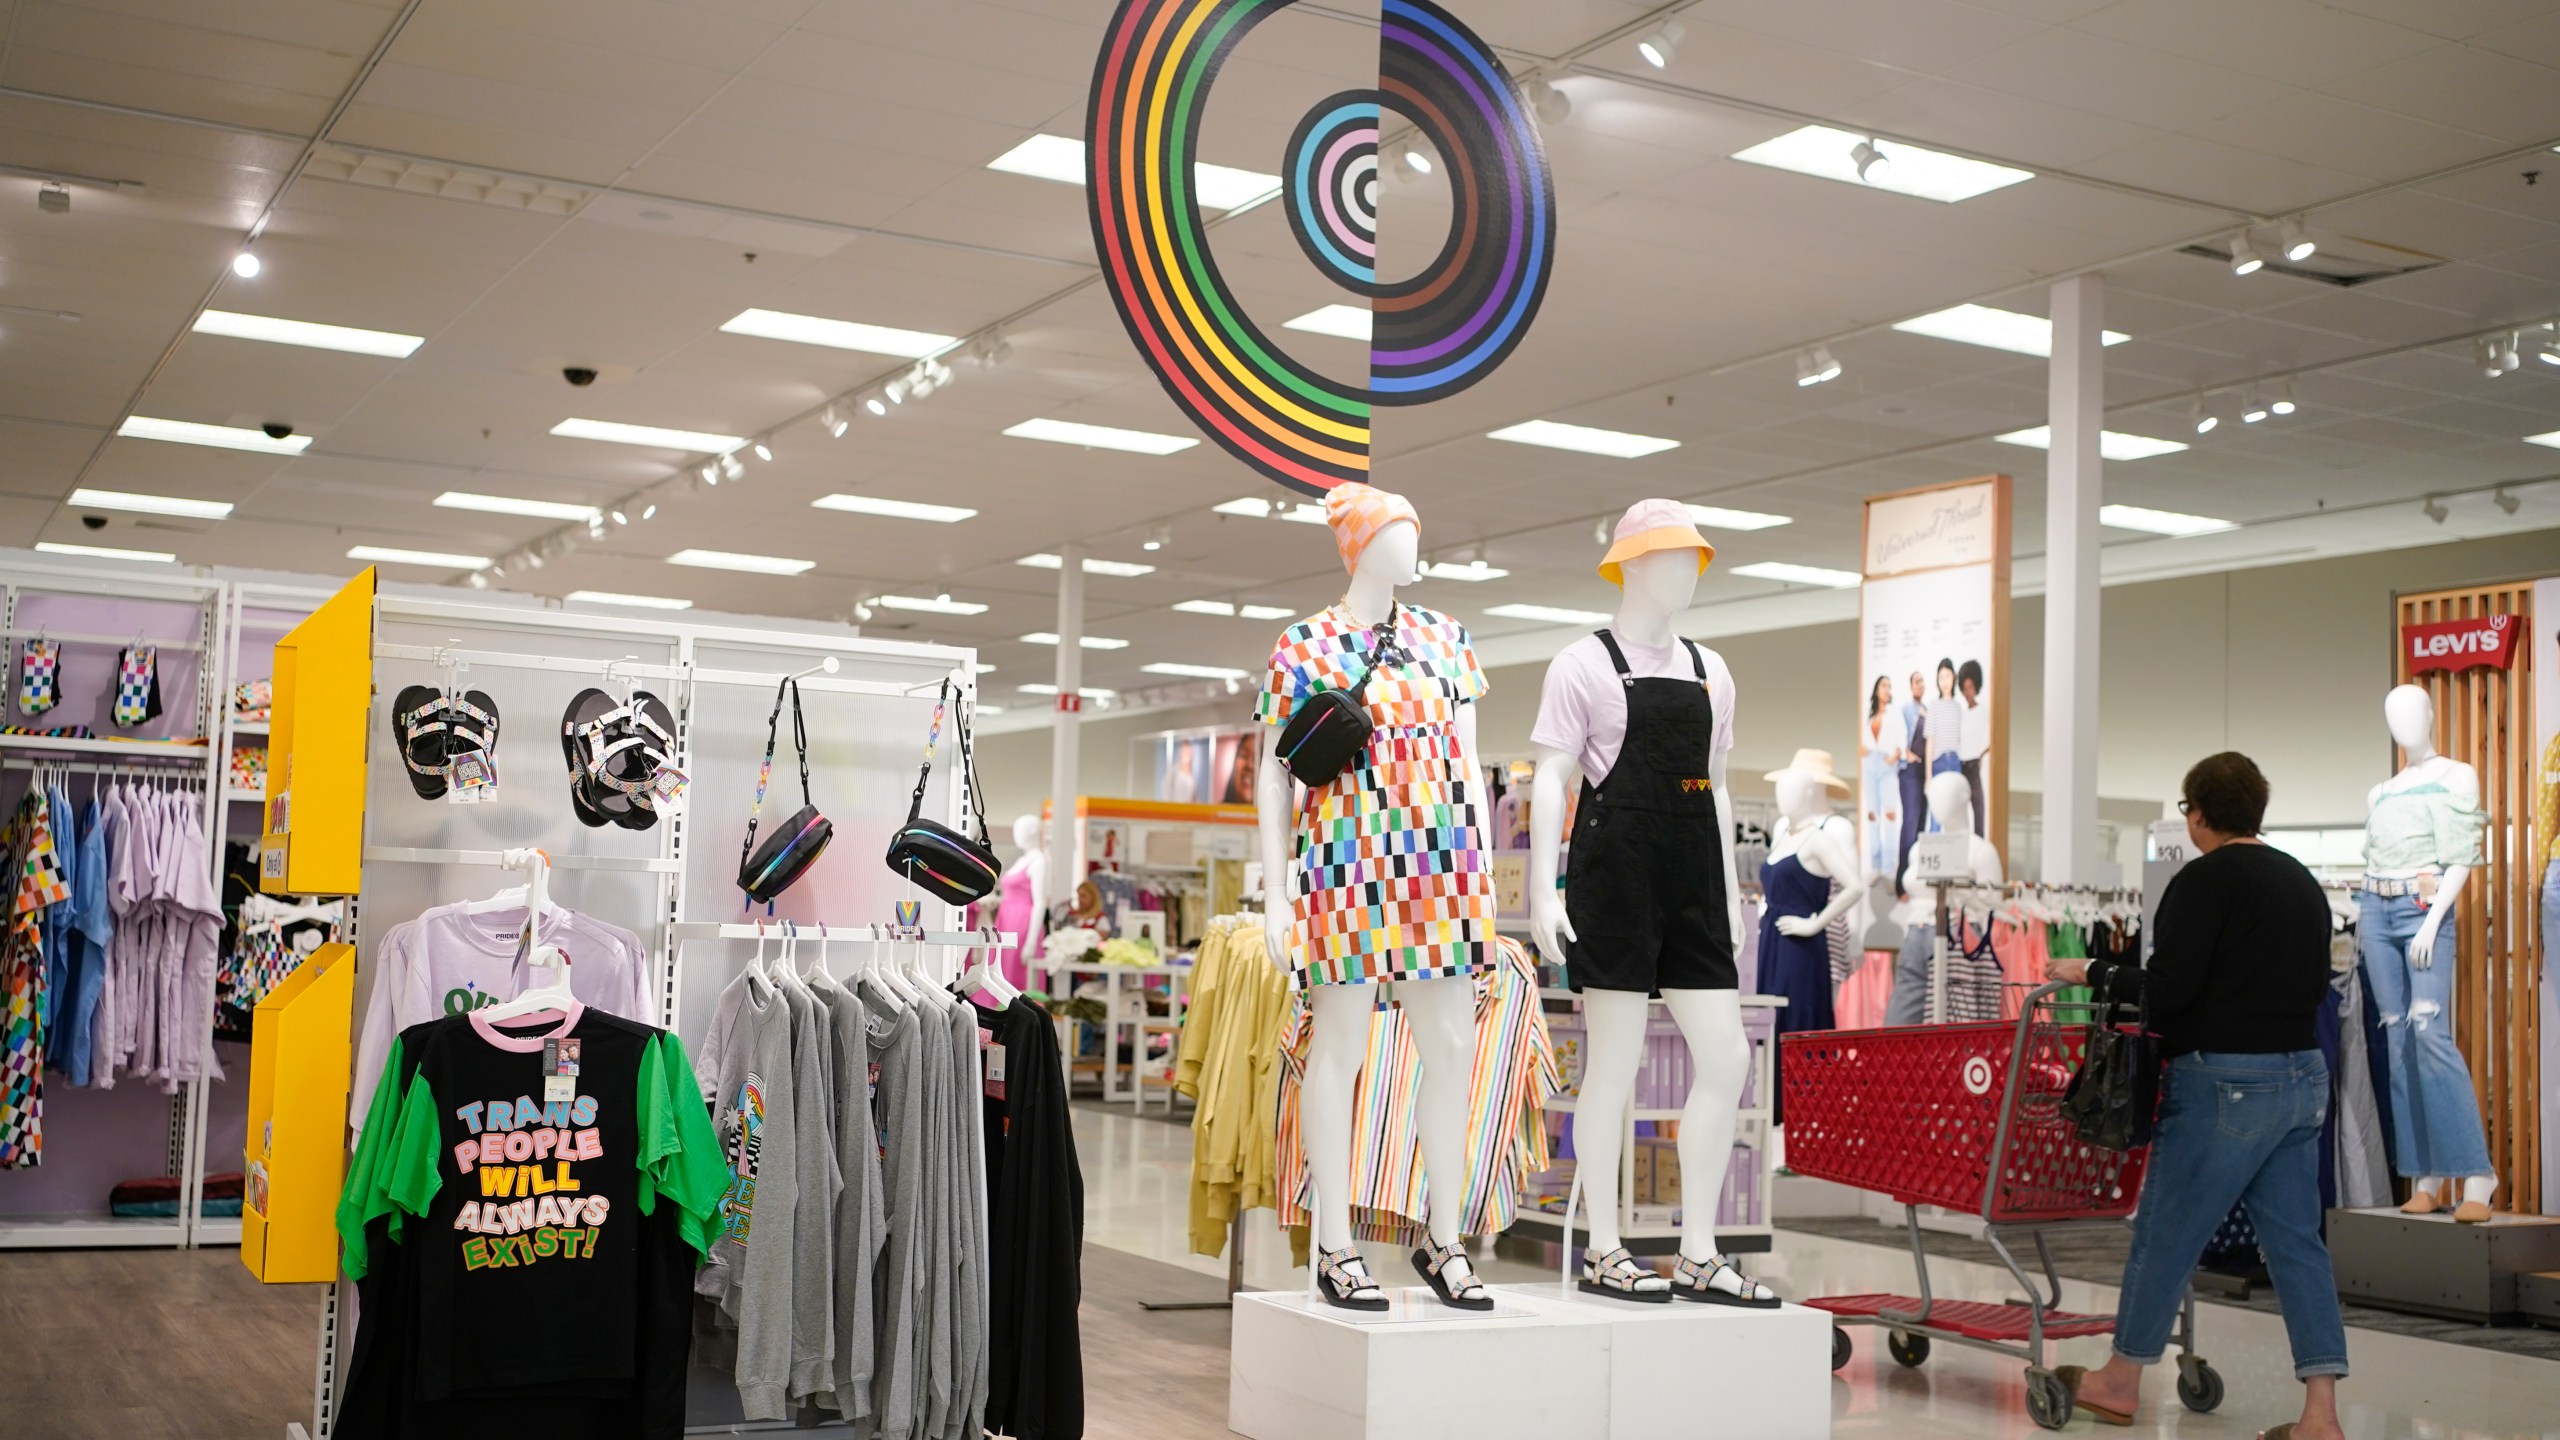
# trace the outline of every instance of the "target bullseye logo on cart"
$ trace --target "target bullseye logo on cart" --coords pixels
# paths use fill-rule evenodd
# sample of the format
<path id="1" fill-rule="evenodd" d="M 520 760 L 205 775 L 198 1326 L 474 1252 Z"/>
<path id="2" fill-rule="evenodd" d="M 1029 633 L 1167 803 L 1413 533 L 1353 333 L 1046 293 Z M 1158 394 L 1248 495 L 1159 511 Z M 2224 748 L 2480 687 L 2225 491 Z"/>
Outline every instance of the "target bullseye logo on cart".
<path id="1" fill-rule="evenodd" d="M 1283 158 L 1281 200 L 1293 237 L 1322 275 L 1371 301 L 1372 333 L 1367 385 L 1347 385 L 1287 355 L 1248 315 L 1220 274 L 1192 188 L 1199 135 L 1216 72 L 1247 32 L 1295 0 L 1121 0 L 1098 53 L 1086 134 L 1088 215 L 1106 283 L 1133 341 L 1179 407 L 1230 454 L 1287 487 L 1312 495 L 1370 475 L 1373 407 L 1426 404 L 1470 387 L 1502 364 L 1533 323 L 1554 265 L 1555 213 L 1552 178 L 1534 115 L 1491 46 L 1430 0 L 1382 0 L 1378 87 L 1326 96 L 1298 124 Z M 1388 283 L 1377 278 L 1381 140 L 1389 113 L 1409 124 L 1446 164 L 1453 211 L 1448 239 L 1418 275 Z"/>
<path id="2" fill-rule="evenodd" d="M 1992 1087 L 1994 1078 L 1992 1065 L 1986 1057 L 1976 1055 L 1966 1059 L 1961 1069 L 1962 1082 L 1969 1093 L 1976 1096 L 1986 1095 Z"/>

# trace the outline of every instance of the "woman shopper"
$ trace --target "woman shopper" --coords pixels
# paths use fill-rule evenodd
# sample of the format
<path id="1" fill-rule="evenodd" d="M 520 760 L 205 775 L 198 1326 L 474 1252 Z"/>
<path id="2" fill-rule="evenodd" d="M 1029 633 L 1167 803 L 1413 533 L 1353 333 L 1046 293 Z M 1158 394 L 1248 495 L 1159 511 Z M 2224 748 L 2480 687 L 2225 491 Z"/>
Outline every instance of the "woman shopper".
<path id="1" fill-rule="evenodd" d="M 2258 837 L 2270 789 L 2258 767 L 2244 755 L 2228 751 L 2201 760 L 2184 776 L 2180 806 L 2198 855 L 2167 885 L 2159 904 L 2149 967 L 2085 960 L 2054 960 L 2049 973 L 2121 1001 L 2144 998 L 2166 1062 L 2148 1175 L 2121 1290 L 2111 1358 L 2097 1371 L 2068 1365 L 2057 1370 L 2075 1405 L 2106 1425 L 2131 1425 L 2144 1369 L 2161 1358 L 2193 1268 L 2234 1203 L 2245 1203 L 2278 1292 L 2297 1375 L 2307 1388 L 2301 1417 L 2265 1432 L 2266 1440 L 2341 1440 L 2334 1386 L 2348 1368 L 2342 1318 L 2322 1229 L 2318 1147 L 2329 1094 L 2329 1076 L 2315 1034 L 2315 1012 L 2328 996 L 2330 914 L 2320 887 L 2303 865 Z"/>

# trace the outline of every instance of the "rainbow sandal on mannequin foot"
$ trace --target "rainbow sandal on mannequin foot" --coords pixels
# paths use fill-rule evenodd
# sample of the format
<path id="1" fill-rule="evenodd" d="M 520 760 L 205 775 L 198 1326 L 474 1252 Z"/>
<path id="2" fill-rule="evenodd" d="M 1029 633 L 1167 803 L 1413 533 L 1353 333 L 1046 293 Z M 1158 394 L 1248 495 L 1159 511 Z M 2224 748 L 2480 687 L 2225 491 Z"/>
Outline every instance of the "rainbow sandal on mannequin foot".
<path id="1" fill-rule="evenodd" d="M 1747 1278 L 1721 1254 L 1696 1263 L 1683 1256 L 1678 1259 L 1671 1282 L 1672 1294 L 1683 1300 L 1748 1309 L 1777 1309 L 1782 1302 L 1774 1291 Z M 1719 1275 L 1729 1275 L 1736 1288 L 1729 1290 L 1715 1283 Z"/>
<path id="2" fill-rule="evenodd" d="M 1368 1312 L 1381 1312 L 1391 1308 L 1385 1294 L 1366 1270 L 1365 1263 L 1356 1248 L 1346 1246 L 1339 1250 L 1319 1250 L 1315 1265 L 1315 1277 L 1326 1301 L 1337 1308 Z"/>
<path id="3" fill-rule="evenodd" d="M 1444 1247 L 1427 1241 L 1426 1246 L 1413 1252 L 1412 1264 L 1445 1305 L 1465 1310 L 1489 1311 L 1495 1308 L 1495 1301 L 1475 1274 L 1461 1242 Z"/>
<path id="4" fill-rule="evenodd" d="M 1668 1303 L 1672 1297 L 1670 1283 L 1656 1272 L 1638 1263 L 1623 1246 L 1601 1254 L 1586 1252 L 1583 1273 L 1577 1288 L 1584 1293 L 1643 1303 Z"/>

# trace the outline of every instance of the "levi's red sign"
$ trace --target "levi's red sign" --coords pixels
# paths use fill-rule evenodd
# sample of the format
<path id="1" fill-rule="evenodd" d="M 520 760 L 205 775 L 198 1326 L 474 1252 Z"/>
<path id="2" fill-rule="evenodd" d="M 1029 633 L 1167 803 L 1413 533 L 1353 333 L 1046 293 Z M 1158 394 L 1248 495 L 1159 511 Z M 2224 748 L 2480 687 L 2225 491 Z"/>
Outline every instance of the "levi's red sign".
<path id="1" fill-rule="evenodd" d="M 2494 615 L 2453 621 L 2401 626 L 2401 640 L 2409 669 L 2414 674 L 2437 670 L 2452 671 L 2483 666 L 2505 669 L 2511 667 L 2522 629 L 2511 615 Z"/>

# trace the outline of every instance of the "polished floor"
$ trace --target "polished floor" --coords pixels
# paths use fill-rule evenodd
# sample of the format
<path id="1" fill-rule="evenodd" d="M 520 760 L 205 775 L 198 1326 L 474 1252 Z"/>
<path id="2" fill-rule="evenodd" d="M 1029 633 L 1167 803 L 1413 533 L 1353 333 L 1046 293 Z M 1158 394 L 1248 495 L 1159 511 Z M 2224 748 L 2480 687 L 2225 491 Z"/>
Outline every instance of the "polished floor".
<path id="1" fill-rule="evenodd" d="M 2343 1417 L 2352 1440 L 2560 1440 L 2560 1362 L 2362 1329 L 2349 1331 L 2354 1373 L 2341 1389 Z M 1854 1358 L 1833 1380 L 1834 1436 L 1932 1440 L 2016 1440 L 2042 1434 L 2025 1415 L 2020 1364 L 2003 1357 L 1941 1344 L 1923 1368 L 1906 1371 L 1885 1354 L 1878 1331 L 1858 1329 Z M 1076 1120 L 1086 1179 L 1089 1241 L 1222 1278 L 1225 1261 L 1186 1254 L 1188 1132 L 1157 1121 L 1079 1109 Z M 2199 1308 L 2199 1350 L 2223 1373 L 2229 1397 L 2211 1416 L 2188 1413 L 2171 1394 L 2165 1373 L 2150 1389 L 2131 1436 L 2209 1440 L 2250 1436 L 2298 1412 L 2300 1390 L 2291 1375 L 2280 1318 L 2252 1310 L 2207 1303 Z M 1791 1297 L 1911 1289 L 1908 1254 L 1886 1245 L 1782 1230 L 1774 1252 L 1752 1263 L 1755 1273 Z M 1305 1285 L 1304 1273 L 1289 1269 L 1284 1242 L 1267 1211 L 1252 1214 L 1246 1241 L 1246 1279 L 1255 1288 Z M 1932 1266 L 1937 1291 L 1948 1298 L 2002 1301 L 2016 1294 L 2014 1281 L 1991 1266 L 1949 1260 Z M 2063 1302 L 2072 1309 L 2112 1312 L 2114 1288 L 2066 1279 Z M 1497 1258 L 1483 1267 L 1494 1282 L 1542 1279 L 1553 1273 Z M 2101 1363 L 2103 1339 L 2059 1346 L 2057 1362 Z M 2081 1418 L 2066 1433 L 2089 1434 L 2094 1424 Z M 1378 1269 L 1401 1261 L 1382 1252 Z"/>

